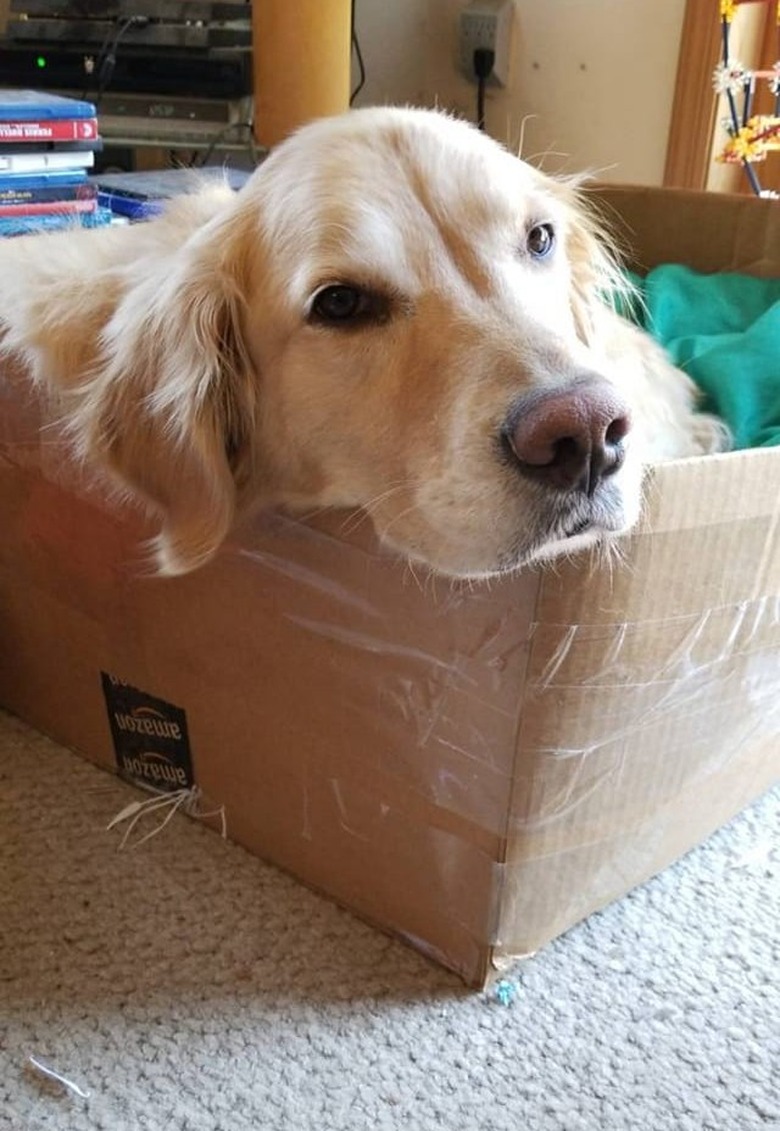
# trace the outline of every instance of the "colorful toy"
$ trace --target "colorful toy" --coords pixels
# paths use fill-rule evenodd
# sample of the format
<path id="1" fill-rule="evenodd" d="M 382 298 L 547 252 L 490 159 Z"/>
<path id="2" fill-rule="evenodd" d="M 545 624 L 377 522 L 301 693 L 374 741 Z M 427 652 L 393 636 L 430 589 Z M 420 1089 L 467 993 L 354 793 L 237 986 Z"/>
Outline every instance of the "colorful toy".
<path id="1" fill-rule="evenodd" d="M 750 70 L 731 57 L 730 48 L 731 25 L 741 2 L 755 2 L 755 0 L 719 0 L 723 50 L 722 58 L 713 75 L 713 84 L 716 94 L 725 96 L 729 110 L 729 117 L 724 123 L 730 137 L 718 159 L 719 161 L 742 164 L 754 194 L 777 199 L 778 193 L 762 189 L 754 164 L 765 160 L 770 151 L 780 151 L 780 59 L 768 70 Z M 773 115 L 755 115 L 753 111 L 757 81 L 766 80 L 774 99 Z M 778 35 L 780 43 L 780 0 L 759 0 L 759 2 L 776 2 Z"/>

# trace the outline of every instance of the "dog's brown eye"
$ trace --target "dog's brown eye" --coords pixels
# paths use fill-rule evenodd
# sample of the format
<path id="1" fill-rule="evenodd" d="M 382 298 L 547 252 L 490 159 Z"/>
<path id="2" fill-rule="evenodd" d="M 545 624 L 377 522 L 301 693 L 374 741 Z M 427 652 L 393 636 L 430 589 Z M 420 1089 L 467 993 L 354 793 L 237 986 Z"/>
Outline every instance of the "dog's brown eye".
<path id="1" fill-rule="evenodd" d="M 371 298 L 366 292 L 356 287 L 344 285 L 333 285 L 324 288 L 315 296 L 311 310 L 314 317 L 319 321 L 333 323 L 343 323 L 370 313 L 371 307 Z"/>
<path id="2" fill-rule="evenodd" d="M 526 245 L 529 252 L 535 259 L 542 259 L 549 255 L 555 244 L 555 234 L 553 226 L 548 223 L 533 226 L 528 233 Z"/>

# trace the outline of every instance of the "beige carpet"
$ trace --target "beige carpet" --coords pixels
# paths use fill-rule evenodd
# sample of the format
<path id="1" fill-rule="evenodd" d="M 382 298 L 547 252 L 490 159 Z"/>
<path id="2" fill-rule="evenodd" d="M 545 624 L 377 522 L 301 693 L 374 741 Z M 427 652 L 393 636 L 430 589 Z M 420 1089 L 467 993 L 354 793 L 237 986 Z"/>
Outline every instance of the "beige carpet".
<path id="1" fill-rule="evenodd" d="M 677 866 L 559 940 L 512 974 L 500 995 L 465 991 L 456 979 L 183 816 L 176 816 L 161 834 L 131 851 L 116 851 L 122 832 L 105 826 L 138 793 L 0 713 L 0 1127 L 5 1131 L 180 1131 L 369 1131 L 408 1128 L 412 1131 L 743 1131 L 780 1127 L 779 790 L 767 797 Z M 65 1076 L 76 1088 L 48 1079 L 29 1057 Z"/>

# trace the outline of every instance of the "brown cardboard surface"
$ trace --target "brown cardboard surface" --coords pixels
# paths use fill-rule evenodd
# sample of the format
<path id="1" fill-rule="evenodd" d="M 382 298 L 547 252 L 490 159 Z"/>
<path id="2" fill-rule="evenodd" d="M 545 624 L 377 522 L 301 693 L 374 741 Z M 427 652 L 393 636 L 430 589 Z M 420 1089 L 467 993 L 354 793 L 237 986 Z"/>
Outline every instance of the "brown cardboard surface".
<path id="1" fill-rule="evenodd" d="M 639 270 L 646 270 L 664 263 L 683 263 L 701 272 L 736 271 L 762 276 L 777 276 L 780 241 L 780 213 L 774 201 L 744 196 L 697 192 L 688 190 L 629 186 L 601 186 L 596 193 L 604 205 L 603 215 L 615 230 L 629 253 L 629 265 Z"/>
<path id="2" fill-rule="evenodd" d="M 780 777 L 780 450 L 765 450 L 671 463 L 653 472 L 643 526 L 625 545 L 625 565 L 608 569 L 585 559 L 483 586 L 419 585 L 411 572 L 378 549 L 368 526 L 337 515 L 306 524 L 275 515 L 244 529 L 211 565 L 187 577 L 165 580 L 144 576 L 138 546 L 146 531 L 137 514 L 117 511 L 62 459 L 62 445 L 27 394 L 0 382 L 0 639 L 0 702 L 108 769 L 116 764 L 99 673 L 105 672 L 185 710 L 197 784 L 211 804 L 224 806 L 228 835 L 477 983 L 509 957 L 531 951 L 678 857 Z M 653 230 L 666 257 L 669 231 L 698 231 L 706 246 L 686 248 L 687 261 L 701 267 L 717 234 L 731 260 L 773 266 L 755 242 L 774 222 L 761 202 L 615 189 L 610 192 L 639 234 L 641 255 L 650 256 Z M 690 219 L 713 208 L 724 211 L 723 229 Z"/>

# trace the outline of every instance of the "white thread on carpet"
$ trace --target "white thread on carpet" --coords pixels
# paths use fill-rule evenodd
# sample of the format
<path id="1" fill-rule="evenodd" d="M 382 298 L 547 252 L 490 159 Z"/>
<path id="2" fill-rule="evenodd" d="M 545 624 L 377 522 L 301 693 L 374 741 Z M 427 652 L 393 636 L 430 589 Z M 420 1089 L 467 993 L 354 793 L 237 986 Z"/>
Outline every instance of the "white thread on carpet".
<path id="1" fill-rule="evenodd" d="M 35 1070 L 49 1079 L 57 1082 L 69 1091 L 82 1098 L 87 1099 L 89 1098 L 90 1093 L 84 1090 L 72 1080 L 44 1063 L 32 1055 L 28 1055 L 28 1062 Z"/>
<path id="2" fill-rule="evenodd" d="M 224 806 L 209 810 L 201 809 L 202 794 L 198 786 L 187 789 L 157 794 L 142 801 L 133 801 L 112 818 L 106 827 L 106 831 L 110 831 L 125 821 L 129 821 L 117 850 L 121 851 L 127 847 L 136 848 L 163 831 L 176 813 L 180 811 L 193 818 L 203 820 L 219 816 L 221 823 L 220 833 L 223 839 L 227 838 L 226 816 Z M 154 827 L 134 841 L 131 839 L 136 828 L 145 816 L 161 812 L 165 814 Z"/>

